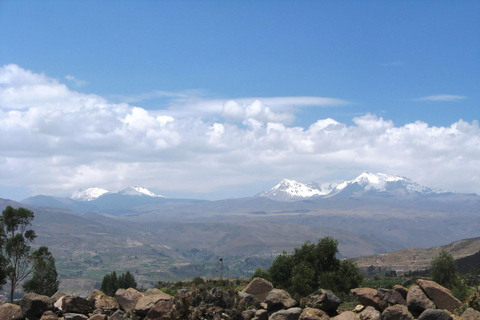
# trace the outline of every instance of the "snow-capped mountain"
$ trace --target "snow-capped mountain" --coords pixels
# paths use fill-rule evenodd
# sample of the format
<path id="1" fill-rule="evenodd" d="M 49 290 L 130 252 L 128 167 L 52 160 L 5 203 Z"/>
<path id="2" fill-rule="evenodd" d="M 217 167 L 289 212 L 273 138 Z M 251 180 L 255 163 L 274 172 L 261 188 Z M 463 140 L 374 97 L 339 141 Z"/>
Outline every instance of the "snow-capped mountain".
<path id="1" fill-rule="evenodd" d="M 283 201 L 288 200 L 296 200 L 318 196 L 323 195 L 322 191 L 315 188 L 310 187 L 302 183 L 298 182 L 294 180 L 284 179 L 270 190 L 266 192 L 260 194 L 259 196 L 271 198 L 271 199 Z"/>
<path id="2" fill-rule="evenodd" d="M 118 194 L 133 196 L 141 196 L 160 197 L 165 197 L 161 195 L 158 195 L 143 187 L 129 187 L 125 189 L 117 192 L 120 193 Z"/>
<path id="3" fill-rule="evenodd" d="M 72 199 L 82 201 L 92 201 L 96 199 L 104 194 L 109 192 L 108 190 L 100 188 L 93 187 L 93 188 L 84 189 L 73 193 L 70 197 Z"/>
<path id="4" fill-rule="evenodd" d="M 372 195 L 375 194 L 380 195 L 401 196 L 411 194 L 417 194 L 424 195 L 442 193 L 442 191 L 432 189 L 418 184 L 405 177 L 394 175 L 390 175 L 383 173 L 375 173 L 364 172 L 353 180 L 345 181 L 339 184 L 335 183 L 322 183 L 313 182 L 306 184 L 297 181 L 285 179 L 270 190 L 258 195 L 263 197 L 267 197 L 274 200 L 284 201 L 299 200 L 314 197 L 319 197 L 348 196 L 366 194 Z"/>
<path id="5" fill-rule="evenodd" d="M 441 193 L 441 191 L 432 189 L 418 184 L 405 177 L 394 175 L 390 175 L 382 173 L 375 173 L 364 172 L 352 180 L 344 182 L 336 186 L 328 196 L 332 196 L 340 194 L 347 195 L 351 195 L 357 193 L 373 193 L 377 192 L 394 195 L 421 194 L 425 195 L 435 193 Z"/>

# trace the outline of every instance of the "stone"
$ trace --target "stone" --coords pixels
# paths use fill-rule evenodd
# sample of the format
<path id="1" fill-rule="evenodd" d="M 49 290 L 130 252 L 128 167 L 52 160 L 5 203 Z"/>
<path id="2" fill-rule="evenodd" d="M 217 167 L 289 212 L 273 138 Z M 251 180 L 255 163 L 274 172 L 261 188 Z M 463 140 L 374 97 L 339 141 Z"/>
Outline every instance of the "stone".
<path id="1" fill-rule="evenodd" d="M 298 307 L 293 307 L 295 308 L 290 308 L 285 310 L 281 310 L 274 313 L 270 315 L 269 320 L 298 320 L 302 312 L 302 309 Z"/>
<path id="2" fill-rule="evenodd" d="M 434 309 L 436 308 L 435 304 L 431 301 L 418 285 L 413 285 L 409 290 L 407 296 L 407 304 L 409 311 L 414 315 L 412 316 L 417 316 L 421 314 L 424 310 L 429 309 Z"/>
<path id="3" fill-rule="evenodd" d="M 134 310 L 137 303 L 140 298 L 144 296 L 143 294 L 136 290 L 132 288 L 127 288 L 129 289 L 118 289 L 115 294 L 115 297 L 119 305 L 120 309 L 126 312 L 131 312 Z"/>
<path id="4" fill-rule="evenodd" d="M 84 298 L 77 296 L 66 296 L 60 299 L 62 299 L 62 311 L 65 313 L 71 313 L 87 315 L 92 312 L 93 312 L 94 308 L 94 305 L 93 301 L 90 301 Z"/>
<path id="5" fill-rule="evenodd" d="M 426 309 L 418 318 L 418 320 L 453 320 L 453 319 L 449 312 L 445 310 L 435 309 Z"/>
<path id="6" fill-rule="evenodd" d="M 365 309 L 365 306 L 364 306 L 360 304 L 356 306 L 355 307 L 353 310 L 353 312 L 358 313 L 359 313 Z"/>
<path id="7" fill-rule="evenodd" d="M 153 306 L 147 314 L 144 320 L 168 320 L 171 318 L 170 315 L 171 312 L 173 307 L 173 302 L 170 300 L 160 300 Z"/>
<path id="8" fill-rule="evenodd" d="M 53 294 L 50 298 L 53 303 L 57 302 L 60 298 L 67 295 L 66 293 L 60 291 L 56 292 L 54 295 Z"/>
<path id="9" fill-rule="evenodd" d="M 394 285 L 393 288 L 393 290 L 401 294 L 404 299 L 406 300 L 407 295 L 408 293 L 408 289 L 405 287 L 401 285 Z"/>
<path id="10" fill-rule="evenodd" d="M 438 309 L 443 309 L 451 311 L 461 306 L 462 302 L 457 299 L 452 295 L 451 291 L 444 287 L 433 281 L 418 279 L 417 283 L 427 295 L 435 304 Z"/>
<path id="11" fill-rule="evenodd" d="M 480 320 L 480 312 L 472 308 L 467 308 L 464 312 L 461 317 L 461 320 Z"/>
<path id="12" fill-rule="evenodd" d="M 107 315 L 103 314 L 96 314 L 92 315 L 92 316 L 87 319 L 89 320 L 107 320 Z"/>
<path id="13" fill-rule="evenodd" d="M 125 315 L 127 314 L 125 312 L 121 310 L 118 310 L 114 312 L 109 318 L 109 320 L 123 320 Z"/>
<path id="14" fill-rule="evenodd" d="M 246 310 L 242 311 L 241 316 L 242 314 L 242 319 L 245 320 L 250 320 L 255 316 L 256 310 L 253 310 L 249 309 L 251 310 Z"/>
<path id="15" fill-rule="evenodd" d="M 330 318 L 324 311 L 316 308 L 305 308 L 300 315 L 299 320 L 329 320 Z"/>
<path id="16" fill-rule="evenodd" d="M 20 305 L 23 315 L 28 318 L 39 318 L 45 311 L 50 310 L 54 310 L 53 304 L 50 297 L 33 293 L 29 293 L 24 296 L 20 301 Z"/>
<path id="17" fill-rule="evenodd" d="M 227 308 L 231 305 L 231 301 L 230 296 L 227 292 L 221 289 L 217 288 L 212 288 L 212 289 L 205 297 L 205 303 L 209 304 L 223 308 Z"/>
<path id="18" fill-rule="evenodd" d="M 254 278 L 242 291 L 242 292 L 253 295 L 258 301 L 263 302 L 270 291 L 274 288 L 272 283 L 262 278 Z"/>
<path id="19" fill-rule="evenodd" d="M 107 311 L 113 311 L 119 309 L 119 305 L 116 299 L 112 297 L 107 296 L 106 294 L 99 290 L 95 289 L 86 299 L 92 302 L 93 302 L 94 306 L 95 309 L 99 309 Z"/>
<path id="20" fill-rule="evenodd" d="M 383 289 L 379 289 L 378 291 L 381 298 L 387 302 L 389 306 L 392 306 L 398 304 L 404 305 L 406 306 L 407 305 L 406 301 L 403 297 L 399 292 L 393 290 Z"/>
<path id="21" fill-rule="evenodd" d="M 88 317 L 86 315 L 74 313 L 65 313 L 64 315 L 64 319 L 67 320 L 88 320 Z"/>
<path id="22" fill-rule="evenodd" d="M 381 297 L 381 295 L 378 290 L 370 288 L 356 288 L 351 290 L 351 291 L 356 297 L 361 304 L 365 306 L 371 306 L 378 310 L 382 311 L 388 307 L 388 303 L 384 300 Z"/>
<path id="23" fill-rule="evenodd" d="M 480 292 L 476 292 L 472 294 L 468 297 L 468 306 L 478 311 L 480 311 Z"/>
<path id="24" fill-rule="evenodd" d="M 5 303 L 0 306 L 0 319 L 18 320 L 22 320 L 24 317 L 21 307 L 17 305 L 10 303 Z"/>
<path id="25" fill-rule="evenodd" d="M 413 320 L 413 316 L 412 315 L 408 310 L 408 309 L 405 305 L 397 304 L 387 308 L 383 311 L 381 316 L 381 320 Z"/>
<path id="26" fill-rule="evenodd" d="M 54 308 L 60 310 L 62 310 L 63 301 L 65 297 L 66 296 L 61 296 L 54 304 Z"/>
<path id="27" fill-rule="evenodd" d="M 136 304 L 135 308 L 135 312 L 139 315 L 142 316 L 146 316 L 147 314 L 150 310 L 158 301 L 163 300 L 172 300 L 172 296 L 169 295 L 159 290 L 161 293 L 158 294 L 146 295 L 140 298 Z"/>
<path id="28" fill-rule="evenodd" d="M 162 294 L 164 292 L 157 288 L 149 288 L 151 289 L 147 289 L 144 293 L 145 296 L 152 295 Z"/>
<path id="29" fill-rule="evenodd" d="M 373 307 L 372 306 L 368 306 L 358 315 L 360 320 L 380 320 L 381 314 L 380 312 Z"/>
<path id="30" fill-rule="evenodd" d="M 290 294 L 284 290 L 278 289 L 272 289 L 267 296 L 265 300 L 267 304 L 267 311 L 270 313 L 283 309 L 287 309 L 292 308 L 298 306 L 298 302 L 291 298 Z"/>
<path id="31" fill-rule="evenodd" d="M 49 310 L 49 311 L 44 312 L 40 320 L 56 320 L 60 319 L 58 317 L 54 312 Z"/>
<path id="32" fill-rule="evenodd" d="M 259 309 L 261 310 L 257 310 L 255 313 L 254 319 L 259 320 L 268 320 L 268 313 L 266 309 Z"/>
<path id="33" fill-rule="evenodd" d="M 354 312 L 350 311 L 346 311 L 333 318 L 333 320 L 357 320 L 356 314 Z"/>
<path id="34" fill-rule="evenodd" d="M 304 307 L 314 308 L 322 310 L 330 314 L 335 313 L 338 307 L 343 301 L 335 295 L 331 290 L 320 289 L 306 297 L 301 300 L 301 305 Z"/>

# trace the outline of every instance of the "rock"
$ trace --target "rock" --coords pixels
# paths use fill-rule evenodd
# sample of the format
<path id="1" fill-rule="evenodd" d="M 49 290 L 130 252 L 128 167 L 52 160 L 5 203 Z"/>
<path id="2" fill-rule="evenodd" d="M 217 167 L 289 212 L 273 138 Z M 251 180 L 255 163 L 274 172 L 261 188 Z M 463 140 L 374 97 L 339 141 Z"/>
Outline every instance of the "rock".
<path id="1" fill-rule="evenodd" d="M 346 311 L 337 316 L 332 319 L 335 320 L 357 320 L 356 314 L 354 312 L 350 311 Z"/>
<path id="2" fill-rule="evenodd" d="M 285 310 L 281 310 L 274 313 L 270 315 L 269 320 L 298 320 L 302 312 L 302 309 L 298 307 L 293 307 L 295 308 L 290 308 Z"/>
<path id="3" fill-rule="evenodd" d="M 381 317 L 382 320 L 413 320 L 413 316 L 412 315 L 408 310 L 408 309 L 405 305 L 397 304 L 396 304 L 385 309 L 382 314 Z"/>
<path id="4" fill-rule="evenodd" d="M 96 309 L 100 309 L 106 311 L 113 311 L 119 309 L 119 305 L 116 299 L 112 297 L 107 296 L 106 294 L 99 290 L 95 289 L 86 299 L 92 302 L 93 302 L 95 310 Z"/>
<path id="5" fill-rule="evenodd" d="M 121 320 L 126 319 L 123 317 L 127 314 L 125 312 L 121 310 L 118 310 L 114 312 L 109 318 L 109 320 Z"/>
<path id="6" fill-rule="evenodd" d="M 52 302 L 53 303 L 57 302 L 60 298 L 67 295 L 66 293 L 59 291 L 57 292 L 53 295 L 50 298 Z"/>
<path id="7" fill-rule="evenodd" d="M 62 311 L 65 313 L 73 313 L 87 315 L 93 311 L 94 309 L 94 305 L 93 301 L 90 301 L 84 298 L 77 296 L 66 296 L 60 299 L 62 299 Z"/>
<path id="8" fill-rule="evenodd" d="M 245 310 L 241 312 L 243 320 L 250 320 L 255 316 L 256 310 Z"/>
<path id="9" fill-rule="evenodd" d="M 145 296 L 152 295 L 156 295 L 161 294 L 164 292 L 157 288 L 149 288 L 151 289 L 147 289 L 144 293 Z"/>
<path id="10" fill-rule="evenodd" d="M 161 292 L 156 294 L 146 295 L 140 298 L 137 303 L 135 307 L 135 311 L 138 315 L 142 316 L 146 316 L 149 311 L 158 301 L 163 300 L 172 300 L 172 296 L 169 295 L 159 290 Z"/>
<path id="11" fill-rule="evenodd" d="M 151 308 L 144 320 L 166 320 L 171 319 L 170 314 L 172 310 L 173 306 L 173 302 L 170 300 L 160 300 Z"/>
<path id="12" fill-rule="evenodd" d="M 409 290 L 407 296 L 407 304 L 409 311 L 414 315 L 412 316 L 417 316 L 421 314 L 424 310 L 428 309 L 432 309 L 436 308 L 435 304 L 431 301 L 418 285 L 413 285 Z"/>
<path id="13" fill-rule="evenodd" d="M 351 291 L 356 297 L 361 304 L 365 306 L 371 306 L 378 310 L 382 311 L 388 307 L 388 303 L 384 300 L 381 297 L 381 295 L 378 290 L 377 290 L 370 288 L 355 288 L 357 289 L 352 289 Z"/>
<path id="14" fill-rule="evenodd" d="M 262 278 L 255 278 L 241 291 L 243 292 L 255 296 L 258 301 L 263 302 L 270 291 L 274 288 L 271 282 L 268 281 Z"/>
<path id="15" fill-rule="evenodd" d="M 88 317 L 88 320 L 107 320 L 107 315 L 103 314 L 96 314 L 92 315 L 89 319 Z"/>
<path id="16" fill-rule="evenodd" d="M 353 312 L 358 313 L 359 313 L 365 309 L 365 306 L 364 306 L 360 304 L 356 306 L 355 307 L 353 310 Z"/>
<path id="17" fill-rule="evenodd" d="M 371 306 L 367 306 L 359 315 L 359 319 L 362 320 L 380 320 L 381 314 L 380 312 L 373 307 Z"/>
<path id="18" fill-rule="evenodd" d="M 4 303 L 4 304 L 0 306 L 0 319 L 18 320 L 22 320 L 24 317 L 21 307 L 17 305 L 10 303 Z"/>
<path id="19" fill-rule="evenodd" d="M 58 320 L 58 316 L 52 311 L 46 311 L 46 313 L 45 311 L 40 319 L 41 320 Z"/>
<path id="20" fill-rule="evenodd" d="M 474 309 L 475 310 L 480 311 L 480 292 L 475 292 L 468 297 L 468 305 L 469 307 Z"/>
<path id="21" fill-rule="evenodd" d="M 54 304 L 54 308 L 60 310 L 62 310 L 63 301 L 65 297 L 66 296 L 61 296 Z"/>
<path id="22" fill-rule="evenodd" d="M 329 320 L 330 318 L 324 311 L 316 308 L 305 308 L 300 315 L 299 320 Z"/>
<path id="23" fill-rule="evenodd" d="M 330 314 L 335 313 L 338 307 L 342 302 L 340 298 L 339 298 L 330 290 L 320 289 L 306 297 L 302 299 L 301 303 L 303 307 L 316 308 L 324 311 Z"/>
<path id="24" fill-rule="evenodd" d="M 260 309 L 255 312 L 255 316 L 254 319 L 259 320 L 268 320 L 268 313 L 266 309 Z"/>
<path id="25" fill-rule="evenodd" d="M 394 285 L 393 288 L 393 290 L 401 294 L 404 299 L 406 300 L 408 292 L 408 289 L 405 287 L 401 285 Z"/>
<path id="26" fill-rule="evenodd" d="M 480 320 L 480 312 L 472 308 L 467 308 L 461 317 L 461 320 Z"/>
<path id="27" fill-rule="evenodd" d="M 210 292 L 210 293 L 205 296 L 205 303 L 209 304 L 223 308 L 228 308 L 233 303 L 230 303 L 230 295 L 225 291 L 218 288 L 213 288 Z"/>
<path id="28" fill-rule="evenodd" d="M 426 309 L 418 318 L 418 320 L 453 320 L 452 315 L 451 317 L 450 313 L 445 310 L 433 309 Z"/>
<path id="29" fill-rule="evenodd" d="M 134 310 L 137 303 L 140 298 L 143 297 L 143 294 L 136 290 L 132 288 L 127 288 L 129 289 L 118 289 L 115 294 L 115 297 L 121 309 L 126 312 L 131 312 Z"/>
<path id="30" fill-rule="evenodd" d="M 297 301 L 291 298 L 290 294 L 284 290 L 278 289 L 272 289 L 267 296 L 265 300 L 267 304 L 267 311 L 270 313 L 283 309 L 287 309 L 295 307 L 298 305 Z"/>
<path id="31" fill-rule="evenodd" d="M 438 309 L 445 309 L 451 311 L 461 306 L 463 304 L 451 294 L 451 291 L 435 282 L 426 280 L 418 279 L 417 283 L 423 290 L 427 295 L 435 304 Z"/>
<path id="32" fill-rule="evenodd" d="M 399 292 L 393 290 L 383 289 L 379 289 L 378 291 L 381 298 L 387 302 L 389 306 L 392 306 L 398 304 L 404 305 L 406 306 L 407 305 L 406 301 L 403 297 Z"/>
<path id="33" fill-rule="evenodd" d="M 64 319 L 67 320 L 88 320 L 88 317 L 86 315 L 74 313 L 65 313 L 64 315 Z"/>
<path id="34" fill-rule="evenodd" d="M 23 315 L 28 318 L 39 318 L 45 311 L 50 310 L 54 310 L 53 304 L 49 297 L 33 293 L 29 293 L 24 296 L 20 301 L 20 305 Z"/>

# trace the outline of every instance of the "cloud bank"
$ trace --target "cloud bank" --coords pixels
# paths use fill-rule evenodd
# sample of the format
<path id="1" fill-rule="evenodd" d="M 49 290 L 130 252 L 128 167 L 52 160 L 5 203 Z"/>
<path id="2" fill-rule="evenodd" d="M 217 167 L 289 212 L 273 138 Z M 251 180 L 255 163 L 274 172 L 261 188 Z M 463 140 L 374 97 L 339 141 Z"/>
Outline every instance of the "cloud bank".
<path id="1" fill-rule="evenodd" d="M 7 65 L 0 68 L 0 186 L 29 186 L 33 194 L 67 194 L 79 189 L 96 186 L 116 190 L 132 185 L 140 185 L 165 193 L 181 191 L 187 194 L 208 195 L 212 197 L 221 190 L 230 189 L 238 191 L 240 196 L 255 194 L 263 190 L 247 189 L 253 185 L 267 185 L 286 177 L 304 181 L 318 179 L 327 181 L 349 179 L 364 170 L 400 174 L 431 187 L 464 192 L 480 192 L 480 130 L 477 120 L 471 123 L 460 120 L 447 127 L 433 127 L 422 121 L 396 126 L 392 121 L 370 114 L 354 118 L 352 124 L 348 125 L 332 119 L 319 119 L 308 128 L 291 126 L 297 107 L 342 105 L 348 102 L 339 99 L 316 97 L 247 98 L 226 100 L 178 101 L 164 110 L 146 110 L 127 103 L 112 103 L 100 96 L 78 92 L 47 76 L 24 69 L 16 65 Z"/>

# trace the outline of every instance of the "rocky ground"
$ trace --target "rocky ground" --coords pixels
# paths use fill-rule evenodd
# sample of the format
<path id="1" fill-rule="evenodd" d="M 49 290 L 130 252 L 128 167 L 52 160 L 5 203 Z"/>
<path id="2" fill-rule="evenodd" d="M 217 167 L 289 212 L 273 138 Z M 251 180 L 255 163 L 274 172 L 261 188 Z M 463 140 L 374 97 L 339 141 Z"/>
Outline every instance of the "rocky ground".
<path id="1" fill-rule="evenodd" d="M 457 300 L 449 290 L 432 281 L 419 280 L 408 289 L 398 285 L 391 289 L 356 288 L 352 290 L 359 303 L 353 310 L 339 310 L 341 300 L 330 291 L 321 289 L 299 301 L 292 298 L 286 291 L 274 288 L 270 282 L 260 278 L 255 278 L 240 292 L 215 288 L 210 291 L 200 288 L 179 290 L 175 296 L 171 296 L 157 289 L 150 289 L 143 293 L 131 288 L 118 290 L 113 298 L 96 289 L 87 297 L 69 296 L 59 292 L 51 297 L 34 294 L 26 294 L 18 304 L 4 303 L 0 306 L 0 319 L 5 320 L 178 320 L 182 319 L 191 320 L 213 319 L 238 320 L 405 320 L 411 319 L 426 320 L 432 319 L 441 320 L 457 319 L 462 320 L 480 320 L 480 293 L 473 294 L 465 304 Z"/>

